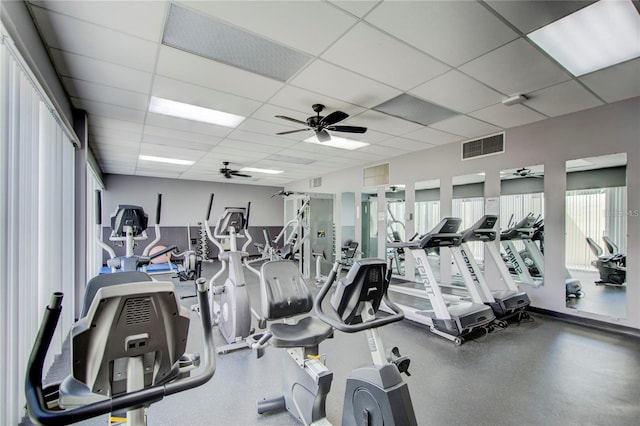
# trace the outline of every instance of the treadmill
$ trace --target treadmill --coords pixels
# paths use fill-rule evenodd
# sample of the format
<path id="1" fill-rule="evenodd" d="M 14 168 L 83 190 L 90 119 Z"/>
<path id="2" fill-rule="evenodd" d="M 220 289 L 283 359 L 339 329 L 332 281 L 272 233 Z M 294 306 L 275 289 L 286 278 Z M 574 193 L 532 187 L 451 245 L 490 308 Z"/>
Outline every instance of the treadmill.
<path id="1" fill-rule="evenodd" d="M 495 317 L 491 308 L 485 304 L 461 299 L 455 302 L 451 302 L 446 299 L 428 261 L 426 251 L 433 248 L 448 247 L 458 247 L 462 242 L 462 235 L 457 232 L 462 219 L 449 217 L 443 219 L 434 229 L 416 239 L 406 242 L 395 242 L 386 244 L 390 248 L 402 248 L 410 252 L 414 259 L 420 282 L 423 290 L 418 298 L 406 297 L 406 291 L 398 291 L 405 296 L 396 297 L 396 285 L 389 285 L 389 291 L 394 293 L 391 298 L 404 311 L 407 318 L 429 326 L 430 331 L 453 342 L 457 345 L 464 343 L 464 337 L 472 332 L 482 328 L 490 332 L 493 328 L 492 323 Z M 425 295 L 430 303 L 430 309 L 424 309 Z"/>
<path id="2" fill-rule="evenodd" d="M 483 303 L 491 307 L 497 319 L 496 323 L 502 327 L 508 326 L 508 320 L 513 319 L 519 320 L 530 317 L 525 310 L 530 304 L 530 300 L 526 292 L 519 290 L 494 243 L 497 236 L 496 226 L 498 221 L 498 215 L 485 215 L 469 228 L 462 232 L 462 242 L 460 246 L 452 249 L 454 258 L 458 257 L 457 262 L 463 273 L 467 287 L 470 287 L 470 292 L 477 292 Z M 485 265 L 487 258 L 495 265 L 499 273 L 499 278 L 489 284 L 469 248 L 468 242 L 477 241 L 482 242 L 485 250 Z"/>

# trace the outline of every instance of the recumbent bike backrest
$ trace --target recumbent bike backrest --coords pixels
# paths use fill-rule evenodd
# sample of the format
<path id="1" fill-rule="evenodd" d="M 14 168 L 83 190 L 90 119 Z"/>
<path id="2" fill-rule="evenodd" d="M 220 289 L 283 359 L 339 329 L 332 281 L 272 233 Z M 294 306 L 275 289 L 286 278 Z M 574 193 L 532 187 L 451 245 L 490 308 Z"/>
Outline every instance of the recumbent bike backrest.
<path id="1" fill-rule="evenodd" d="M 356 260 L 345 278 L 339 281 L 334 294 L 331 299 L 331 305 L 343 323 L 350 325 L 357 324 L 362 322 L 361 311 L 365 302 L 370 302 L 373 308 L 375 314 L 378 310 L 381 302 L 390 282 L 390 277 L 387 273 L 387 266 L 384 260 L 372 258 Z"/>
<path id="2" fill-rule="evenodd" d="M 268 320 L 274 320 L 286 318 L 310 312 L 313 306 L 313 299 L 310 291 L 300 272 L 296 263 L 290 260 L 278 260 L 267 262 L 263 264 L 261 269 L 260 286 L 261 311 L 262 317 Z"/>

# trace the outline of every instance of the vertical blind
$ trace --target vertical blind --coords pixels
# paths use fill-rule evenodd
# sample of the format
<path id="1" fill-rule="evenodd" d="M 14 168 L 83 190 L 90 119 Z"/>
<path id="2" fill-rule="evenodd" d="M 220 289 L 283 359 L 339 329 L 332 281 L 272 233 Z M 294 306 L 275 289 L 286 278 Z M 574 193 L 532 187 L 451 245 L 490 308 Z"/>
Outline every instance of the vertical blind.
<path id="1" fill-rule="evenodd" d="M 64 306 L 74 307 L 74 148 L 67 129 L 61 126 L 49 102 L 13 45 L 4 28 L 0 26 L 1 45 L 0 50 L 0 250 L 0 339 L 3 345 L 0 366 L 0 381 L 5 389 L 0 395 L 0 424 L 18 424 L 24 414 L 24 380 L 27 362 L 44 310 L 53 291 L 62 291 L 65 295 Z M 73 321 L 73 309 L 64 310 L 45 368 L 51 364 L 54 355 L 59 353 Z"/>

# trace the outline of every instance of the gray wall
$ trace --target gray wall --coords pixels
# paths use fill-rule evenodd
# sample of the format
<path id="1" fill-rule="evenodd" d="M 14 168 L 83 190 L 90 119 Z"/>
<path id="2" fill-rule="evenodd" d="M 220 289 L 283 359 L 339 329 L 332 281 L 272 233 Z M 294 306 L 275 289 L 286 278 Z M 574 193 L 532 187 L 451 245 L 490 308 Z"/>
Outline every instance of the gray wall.
<path id="1" fill-rule="evenodd" d="M 280 191 L 281 187 L 256 186 L 230 183 L 219 183 L 173 179 L 118 175 L 105 175 L 105 189 L 102 202 L 103 224 L 107 224 L 108 217 L 116 210 L 118 204 L 130 204 L 142 206 L 149 216 L 149 225 L 155 224 L 155 217 L 157 193 L 163 193 L 161 226 L 185 226 L 189 223 L 194 226 L 205 219 L 206 212 L 211 192 L 215 193 L 214 206 L 211 216 L 211 221 L 213 226 L 225 207 L 245 207 L 250 200 L 251 204 L 250 226 L 282 226 L 284 219 L 283 199 L 279 196 L 271 197 L 275 192 Z"/>
<path id="2" fill-rule="evenodd" d="M 506 148 L 504 153 L 465 161 L 460 158 L 460 143 L 452 143 L 390 159 L 390 182 L 413 187 L 414 183 L 432 179 L 440 179 L 441 212 L 443 216 L 451 213 L 452 177 L 485 172 L 484 196 L 489 197 L 500 197 L 500 170 L 540 164 L 544 165 L 545 219 L 545 286 L 527 289 L 534 306 L 574 316 L 599 320 L 640 329 L 640 285 L 640 262 L 628 262 L 627 318 L 606 317 L 567 308 L 564 295 L 565 251 L 564 241 L 566 176 L 565 161 L 575 159 L 627 152 L 627 204 L 630 211 L 640 208 L 640 98 L 637 97 L 607 105 L 506 130 Z M 347 170 L 322 176 L 322 186 L 316 191 L 337 194 L 345 191 L 362 192 L 362 165 Z M 640 259 L 640 217 L 628 216 L 628 259 Z M 287 190 L 306 190 L 308 179 L 285 186 Z M 407 230 L 413 229 L 413 221 L 407 221 Z"/>

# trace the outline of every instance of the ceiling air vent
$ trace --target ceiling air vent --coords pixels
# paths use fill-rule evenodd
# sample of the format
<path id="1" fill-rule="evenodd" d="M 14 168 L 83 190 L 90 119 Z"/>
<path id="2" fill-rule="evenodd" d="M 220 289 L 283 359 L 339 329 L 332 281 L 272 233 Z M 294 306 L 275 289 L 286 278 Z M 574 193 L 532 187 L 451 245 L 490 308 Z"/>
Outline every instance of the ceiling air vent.
<path id="1" fill-rule="evenodd" d="M 389 163 L 385 163 L 379 165 L 368 167 L 363 169 L 363 187 L 372 187 L 385 185 L 389 185 Z"/>
<path id="2" fill-rule="evenodd" d="M 310 182 L 310 188 L 317 188 L 321 186 L 322 184 L 322 179 L 321 177 L 317 177 L 317 178 L 310 179 L 309 184 Z"/>
<path id="3" fill-rule="evenodd" d="M 483 138 L 462 143 L 462 160 L 500 153 L 504 152 L 504 133 Z"/>

